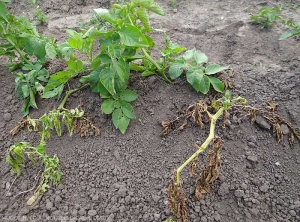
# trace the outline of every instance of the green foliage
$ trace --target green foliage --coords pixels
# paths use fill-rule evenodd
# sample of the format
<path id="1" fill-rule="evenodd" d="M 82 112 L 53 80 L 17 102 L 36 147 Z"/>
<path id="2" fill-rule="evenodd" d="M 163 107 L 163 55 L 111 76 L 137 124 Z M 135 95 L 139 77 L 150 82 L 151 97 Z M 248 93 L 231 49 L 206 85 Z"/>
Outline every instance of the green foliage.
<path id="1" fill-rule="evenodd" d="M 279 40 L 283 40 L 287 38 L 295 36 L 300 35 L 300 24 L 296 25 L 293 29 L 287 31 L 280 36 Z"/>
<path id="2" fill-rule="evenodd" d="M 224 70 L 228 69 L 228 67 L 221 66 L 218 64 L 207 64 L 208 60 L 207 56 L 203 53 L 195 49 L 186 51 L 182 56 L 179 56 L 171 65 L 169 69 L 169 75 L 171 79 L 175 79 L 182 75 L 182 73 L 186 72 L 186 76 L 187 80 L 192 86 L 196 91 L 205 94 L 209 91 L 211 84 L 215 90 L 222 93 L 224 89 L 224 85 L 218 78 L 211 76 L 220 72 Z"/>
<path id="3" fill-rule="evenodd" d="M 48 17 L 46 16 L 44 12 L 38 9 L 37 8 L 34 12 L 36 20 L 36 25 L 43 24 L 47 22 L 48 21 Z"/>
<path id="4" fill-rule="evenodd" d="M 12 168 L 12 172 L 20 176 L 21 172 L 21 167 L 25 167 L 25 162 L 26 158 L 35 164 L 42 162 L 44 166 L 44 170 L 41 176 L 40 184 L 39 185 L 35 192 L 37 196 L 47 191 L 50 185 L 58 185 L 61 180 L 62 173 L 60 169 L 59 160 L 57 156 L 50 157 L 46 152 L 45 146 L 46 144 L 42 142 L 37 146 L 35 147 L 30 146 L 27 142 L 19 142 L 11 146 L 6 157 L 6 161 L 10 164 Z"/>
<path id="5" fill-rule="evenodd" d="M 250 18 L 254 24 L 258 24 L 262 25 L 263 28 L 267 28 L 271 27 L 276 20 L 281 18 L 282 17 L 278 15 L 281 11 L 281 9 L 277 7 L 270 8 L 266 7 L 262 7 L 259 11 L 260 13 L 253 15 Z"/>
<path id="6" fill-rule="evenodd" d="M 15 87 L 18 98 L 26 100 L 25 101 L 22 108 L 23 115 L 27 115 L 30 107 L 37 108 L 35 101 L 35 96 L 37 92 L 42 93 L 44 88 L 42 84 L 48 81 L 49 74 L 47 70 L 43 68 L 48 58 L 52 59 L 56 57 L 56 45 L 54 40 L 49 38 L 44 37 L 38 33 L 36 29 L 26 18 L 14 16 L 8 13 L 5 3 L 10 1 L 0 1 L 0 37 L 2 40 L 2 44 L 0 44 L 0 54 L 10 58 L 10 62 L 7 67 L 12 71 L 21 68 L 23 71 L 16 74 Z"/>
<path id="7" fill-rule="evenodd" d="M 248 101 L 244 98 L 239 96 L 240 97 L 231 98 L 230 91 L 227 90 L 224 95 L 225 96 L 217 100 L 212 100 L 212 106 L 215 110 L 219 110 L 222 107 L 224 110 L 225 111 L 229 110 L 233 104 L 238 103 L 246 104 L 247 102 Z"/>
<path id="8" fill-rule="evenodd" d="M 133 108 L 130 103 L 138 98 L 138 94 L 130 90 L 126 89 L 115 95 L 109 98 L 108 98 L 102 103 L 101 108 L 102 112 L 106 114 L 112 114 L 112 119 L 114 126 L 118 129 L 124 134 L 129 125 L 130 119 L 136 119 L 136 117 L 133 112 Z"/>

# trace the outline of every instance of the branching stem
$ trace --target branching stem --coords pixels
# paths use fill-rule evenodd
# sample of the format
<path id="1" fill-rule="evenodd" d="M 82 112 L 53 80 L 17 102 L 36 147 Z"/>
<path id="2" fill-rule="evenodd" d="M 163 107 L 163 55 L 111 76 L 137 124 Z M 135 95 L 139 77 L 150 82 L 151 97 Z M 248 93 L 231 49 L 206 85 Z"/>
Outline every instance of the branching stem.
<path id="1" fill-rule="evenodd" d="M 69 96 L 74 93 L 83 89 L 87 88 L 89 85 L 89 83 L 85 84 L 78 88 L 71 90 L 67 91 L 65 96 L 62 101 L 58 107 L 58 110 L 60 110 L 64 109 L 64 106 Z"/>
<path id="2" fill-rule="evenodd" d="M 183 169 L 195 158 L 207 148 L 211 141 L 215 136 L 215 127 L 217 119 L 223 114 L 224 110 L 223 106 L 222 108 L 220 108 L 216 114 L 212 115 L 209 112 L 208 114 L 211 120 L 210 127 L 210 132 L 208 137 L 206 140 L 193 155 L 180 166 L 176 171 L 176 182 L 179 187 L 180 183 L 180 174 Z"/>

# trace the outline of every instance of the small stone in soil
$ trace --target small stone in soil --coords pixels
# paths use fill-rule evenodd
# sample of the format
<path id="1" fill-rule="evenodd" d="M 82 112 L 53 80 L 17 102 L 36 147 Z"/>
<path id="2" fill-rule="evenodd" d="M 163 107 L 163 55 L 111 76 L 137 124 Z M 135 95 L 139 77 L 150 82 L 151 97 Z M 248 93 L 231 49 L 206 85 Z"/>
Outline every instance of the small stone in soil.
<path id="1" fill-rule="evenodd" d="M 255 121 L 262 129 L 270 130 L 271 126 L 263 117 L 259 116 L 258 115 Z"/>

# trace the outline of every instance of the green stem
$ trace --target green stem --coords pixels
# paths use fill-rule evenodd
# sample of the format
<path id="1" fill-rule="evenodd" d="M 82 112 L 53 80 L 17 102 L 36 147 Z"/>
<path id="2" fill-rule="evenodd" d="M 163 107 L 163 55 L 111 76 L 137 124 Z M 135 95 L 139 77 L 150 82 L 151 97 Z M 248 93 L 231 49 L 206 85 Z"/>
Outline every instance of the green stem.
<path id="1" fill-rule="evenodd" d="M 74 93 L 83 89 L 87 88 L 89 85 L 89 83 L 85 84 L 78 88 L 71 90 L 67 91 L 65 96 L 62 101 L 58 107 L 58 110 L 60 110 L 64 109 L 64 106 L 69 96 Z"/>
<path id="2" fill-rule="evenodd" d="M 210 132 L 208 137 L 206 140 L 193 155 L 180 166 L 176 171 L 176 181 L 177 185 L 180 185 L 180 174 L 183 169 L 195 158 L 207 148 L 211 141 L 214 137 L 215 127 L 217 119 L 223 114 L 224 110 L 224 108 L 220 108 L 217 113 L 212 116 L 209 113 L 211 121 L 210 128 Z"/>
<path id="3" fill-rule="evenodd" d="M 156 67 L 158 71 L 161 75 L 164 80 L 168 83 L 172 83 L 171 82 L 167 77 L 161 67 L 157 63 L 147 52 L 144 48 L 141 48 L 142 51 L 146 58 Z M 133 25 L 134 27 L 134 23 L 133 23 L 131 18 L 128 14 L 128 18 L 132 26 Z"/>
<path id="4" fill-rule="evenodd" d="M 154 59 L 150 56 L 144 48 L 141 48 L 142 51 L 147 59 L 156 67 L 158 71 L 161 75 L 164 80 L 168 83 L 172 83 L 171 82 L 167 77 L 164 72 Z"/>
<path id="5" fill-rule="evenodd" d="M 33 65 L 23 54 L 22 52 L 15 44 L 8 36 L 6 39 L 16 50 L 19 54 L 23 60 L 24 61 L 28 64 L 31 65 Z"/>

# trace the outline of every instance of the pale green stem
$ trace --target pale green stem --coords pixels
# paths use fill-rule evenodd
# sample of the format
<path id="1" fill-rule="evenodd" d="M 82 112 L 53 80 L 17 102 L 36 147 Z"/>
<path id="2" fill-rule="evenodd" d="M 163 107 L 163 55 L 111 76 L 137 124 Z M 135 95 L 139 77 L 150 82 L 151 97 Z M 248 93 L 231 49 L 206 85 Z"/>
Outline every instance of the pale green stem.
<path id="1" fill-rule="evenodd" d="M 176 182 L 179 187 L 180 183 L 180 174 L 183 169 L 195 158 L 207 148 L 211 141 L 215 136 L 215 127 L 217 119 L 223 114 L 224 108 L 220 108 L 217 113 L 211 116 L 209 113 L 209 115 L 211 120 L 210 127 L 210 132 L 208 137 L 206 140 L 193 155 L 180 166 L 176 171 Z"/>
<path id="2" fill-rule="evenodd" d="M 69 96 L 74 93 L 83 89 L 87 88 L 89 85 L 89 83 L 86 84 L 81 86 L 81 87 L 71 90 L 67 91 L 65 96 L 60 104 L 58 108 L 58 110 L 60 110 L 64 109 L 64 106 Z"/>
<path id="3" fill-rule="evenodd" d="M 168 83 L 172 83 L 171 82 L 167 77 L 161 67 L 157 63 L 147 52 L 144 48 L 141 48 L 142 51 L 146 58 L 156 67 L 158 71 L 161 75 L 164 80 Z M 133 22 L 132 21 L 132 20 L 128 14 L 128 18 L 131 24 L 132 25 L 134 26 Z"/>

